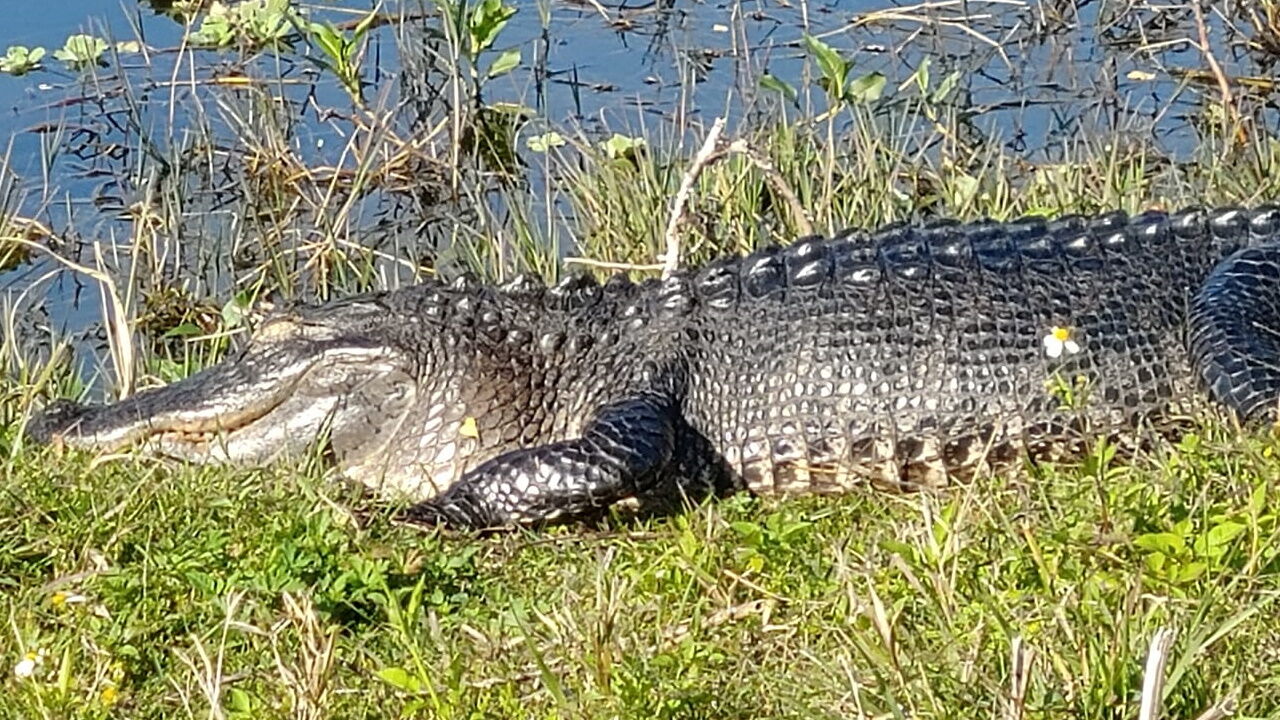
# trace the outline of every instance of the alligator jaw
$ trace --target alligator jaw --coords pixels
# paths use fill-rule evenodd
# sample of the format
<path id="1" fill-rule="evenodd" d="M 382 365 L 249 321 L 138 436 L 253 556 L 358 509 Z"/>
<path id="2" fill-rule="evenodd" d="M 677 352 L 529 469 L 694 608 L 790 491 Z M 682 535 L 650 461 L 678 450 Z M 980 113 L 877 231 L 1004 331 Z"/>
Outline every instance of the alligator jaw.
<path id="1" fill-rule="evenodd" d="M 224 362 L 183 380 L 161 388 L 143 391 L 114 405 L 99 407 L 54 405 L 27 429 L 35 441 L 108 452 L 139 443 L 170 457 L 198 462 L 260 463 L 287 452 L 303 452 L 328 428 L 328 423 L 341 421 L 344 395 L 351 385 L 337 381 L 358 372 L 360 377 L 399 377 L 400 362 L 384 348 L 349 346 L 309 348 L 310 352 L 289 352 L 274 348 L 249 352 L 238 360 Z"/>

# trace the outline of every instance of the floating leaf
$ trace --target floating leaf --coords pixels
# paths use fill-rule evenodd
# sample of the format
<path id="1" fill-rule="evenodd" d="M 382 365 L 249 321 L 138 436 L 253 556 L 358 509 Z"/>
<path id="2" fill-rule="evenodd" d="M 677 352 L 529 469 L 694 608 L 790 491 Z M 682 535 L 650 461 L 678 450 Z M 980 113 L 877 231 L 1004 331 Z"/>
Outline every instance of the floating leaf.
<path id="1" fill-rule="evenodd" d="M 7 50 L 5 56 L 0 58 L 0 71 L 17 76 L 25 74 L 40 67 L 40 61 L 47 51 L 42 47 L 28 48 L 24 46 L 10 46 Z"/>
<path id="2" fill-rule="evenodd" d="M 644 147 L 646 143 L 643 138 L 636 138 L 614 133 L 609 140 L 603 142 L 599 145 L 610 159 L 618 159 L 632 156 L 636 150 Z"/>
<path id="3" fill-rule="evenodd" d="M 76 34 L 68 37 L 64 44 L 63 48 L 54 52 L 54 57 L 74 69 L 80 69 L 99 63 L 108 46 L 106 40 L 85 34 Z"/>
<path id="4" fill-rule="evenodd" d="M 545 153 L 551 148 L 564 146 L 566 143 L 566 139 L 557 132 L 551 131 L 541 135 L 530 137 L 526 140 L 526 146 L 532 151 L 541 153 Z"/>

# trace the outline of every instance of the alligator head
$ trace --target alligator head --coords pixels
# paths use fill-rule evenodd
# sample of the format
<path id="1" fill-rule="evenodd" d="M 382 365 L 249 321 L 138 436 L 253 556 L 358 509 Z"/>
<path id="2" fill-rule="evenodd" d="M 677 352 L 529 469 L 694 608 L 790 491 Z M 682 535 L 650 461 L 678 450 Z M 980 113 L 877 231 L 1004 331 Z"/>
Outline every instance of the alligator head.
<path id="1" fill-rule="evenodd" d="M 386 451 L 413 403 L 417 392 L 413 361 L 376 329 L 387 322 L 387 311 L 374 301 L 357 300 L 268 318 L 238 356 L 166 387 L 145 390 L 113 405 L 89 407 L 65 401 L 54 403 L 28 425 L 28 435 L 38 442 L 109 452 L 136 444 L 160 455 L 201 463 L 261 464 L 282 456 L 303 454 L 325 437 L 340 465 L 352 466 Z"/>

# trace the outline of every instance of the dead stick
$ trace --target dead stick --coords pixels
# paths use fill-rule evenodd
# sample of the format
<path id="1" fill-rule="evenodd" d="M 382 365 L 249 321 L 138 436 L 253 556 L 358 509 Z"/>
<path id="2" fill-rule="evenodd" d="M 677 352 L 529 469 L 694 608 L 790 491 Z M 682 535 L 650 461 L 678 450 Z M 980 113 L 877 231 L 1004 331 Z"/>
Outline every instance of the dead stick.
<path id="1" fill-rule="evenodd" d="M 1026 645 L 1021 636 L 1015 636 L 1012 641 L 1011 654 L 1010 694 L 1006 715 L 1007 720 L 1022 720 L 1025 714 L 1025 699 L 1030 677 L 1031 664 L 1034 656 L 1034 650 Z"/>
<path id="2" fill-rule="evenodd" d="M 1174 632 L 1166 627 L 1157 629 L 1150 642 L 1143 678 L 1141 699 L 1138 720 L 1158 720 L 1165 680 L 1164 671 L 1167 662 L 1168 652 L 1173 640 Z"/>
<path id="3" fill-rule="evenodd" d="M 1234 103 L 1230 84 L 1211 50 L 1206 23 L 1201 9 L 1198 2 L 1191 3 L 1194 14 L 1199 37 L 1199 48 L 1218 83 L 1224 107 L 1229 117 L 1234 117 Z"/>
<path id="4" fill-rule="evenodd" d="M 1222 720 L 1235 714 L 1237 703 L 1234 697 L 1230 697 L 1214 704 L 1198 716 L 1195 720 Z"/>
<path id="5" fill-rule="evenodd" d="M 106 271 L 100 244 L 94 243 L 95 259 L 98 265 L 97 270 L 75 262 L 58 254 L 50 248 L 22 237 L 5 235 L 1 239 L 44 254 L 69 269 L 91 278 L 100 284 L 104 326 L 108 333 L 108 344 L 111 357 L 116 366 L 118 399 L 123 399 L 132 394 L 135 380 L 134 375 L 135 354 L 128 319 L 116 283 Z M 28 227 L 34 227 L 51 239 L 59 240 L 54 234 L 35 221 L 29 221 Z"/>
<path id="6" fill-rule="evenodd" d="M 662 277 L 666 278 L 673 274 L 680 266 L 680 247 L 678 233 L 678 228 L 694 184 L 703 169 L 714 157 L 718 140 L 724 129 L 725 118 L 721 117 L 716 119 L 702 146 L 684 175 L 674 200 L 665 233 L 665 253 L 662 259 L 663 267 Z"/>
<path id="7" fill-rule="evenodd" d="M 814 234 L 812 222 L 803 206 L 793 191 L 771 161 L 767 158 L 752 150 L 744 140 L 739 139 L 730 144 L 729 151 L 744 155 L 762 172 L 775 193 L 780 196 L 787 205 L 801 236 L 808 236 Z"/>

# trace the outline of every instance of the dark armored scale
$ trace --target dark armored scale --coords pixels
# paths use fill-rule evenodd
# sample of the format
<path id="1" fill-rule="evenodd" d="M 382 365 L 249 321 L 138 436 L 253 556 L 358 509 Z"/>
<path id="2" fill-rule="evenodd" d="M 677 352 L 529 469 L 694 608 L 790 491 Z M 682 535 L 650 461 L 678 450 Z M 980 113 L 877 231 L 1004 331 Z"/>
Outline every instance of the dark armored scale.
<path id="1" fill-rule="evenodd" d="M 1100 436 L 1131 438 L 1165 434 L 1204 410 L 1224 411 L 1246 422 L 1271 418 L 1280 392 L 1280 209 L 1268 207 L 990 222 L 911 225 L 802 241 L 639 284 L 574 278 L 549 289 L 523 279 L 503 287 L 433 283 L 281 313 L 266 320 L 240 354 L 188 379 L 101 408 L 56 402 L 28 428 L 36 439 L 105 450 L 139 442 L 150 452 L 202 462 L 261 463 L 324 443 L 342 475 L 415 503 L 403 517 L 423 524 L 475 528 L 590 516 L 623 499 L 659 500 L 744 489 L 763 494 L 843 491 L 865 483 L 902 488 L 935 487 L 1030 460 L 1074 454 Z"/>

